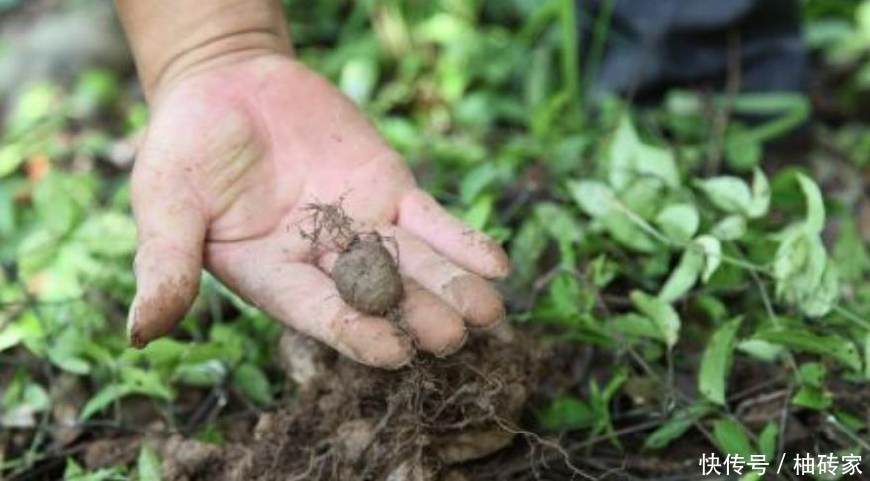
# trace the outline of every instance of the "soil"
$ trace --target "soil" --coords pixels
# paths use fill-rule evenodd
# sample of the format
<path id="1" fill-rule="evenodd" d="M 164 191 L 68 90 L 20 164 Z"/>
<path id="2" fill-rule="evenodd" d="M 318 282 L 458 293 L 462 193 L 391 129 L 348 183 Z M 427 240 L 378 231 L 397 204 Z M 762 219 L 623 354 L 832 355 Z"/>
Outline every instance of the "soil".
<path id="1" fill-rule="evenodd" d="M 509 445 L 519 429 L 515 426 L 537 380 L 541 359 L 530 346 L 517 336 L 475 335 L 462 351 L 446 359 L 423 356 L 408 367 L 394 372 L 373 369 L 324 351 L 321 346 L 304 342 L 288 332 L 281 346 L 293 349 L 292 358 L 283 360 L 289 369 L 289 377 L 298 383 L 298 398 L 287 402 L 288 407 L 261 415 L 246 441 L 220 447 L 177 437 L 164 444 L 164 472 L 166 481 L 194 481 L 383 480 L 388 481 L 413 480 L 462 479 L 452 466 L 485 457 Z"/>
<path id="2" fill-rule="evenodd" d="M 338 258 L 331 275 L 343 300 L 358 311 L 372 315 L 383 315 L 397 308 L 403 294 L 402 280 L 396 263 L 378 235 L 378 237 L 368 240 L 358 239 L 343 253 Z"/>

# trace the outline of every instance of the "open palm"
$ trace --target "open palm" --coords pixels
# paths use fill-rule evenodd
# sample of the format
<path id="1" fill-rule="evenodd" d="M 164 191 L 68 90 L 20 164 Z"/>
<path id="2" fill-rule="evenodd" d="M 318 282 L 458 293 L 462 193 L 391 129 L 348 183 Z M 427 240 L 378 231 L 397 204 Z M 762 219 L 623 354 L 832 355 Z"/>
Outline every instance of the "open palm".
<path id="1" fill-rule="evenodd" d="M 505 315 L 501 299 L 486 279 L 505 276 L 510 266 L 502 249 L 489 238 L 461 224 L 418 187 L 402 159 L 384 142 L 360 112 L 328 82 L 290 58 L 275 55 L 246 60 L 227 66 L 203 70 L 173 85 L 155 100 L 152 120 L 133 173 L 133 208 L 140 234 L 136 262 L 137 292 L 128 323 L 132 342 L 139 346 L 169 332 L 186 312 L 197 292 L 201 267 L 205 267 L 239 295 L 287 325 L 323 341 L 350 357 L 373 366 L 398 367 L 410 361 L 416 347 L 441 355 L 456 351 L 465 339 L 466 325 L 483 327 L 495 324 Z M 403 329 L 391 321 L 358 313 L 342 301 L 328 273 L 337 253 L 317 248 L 299 233 L 308 226 L 308 204 L 339 202 L 360 231 L 376 231 L 397 241 L 406 294 L 402 304 Z"/>

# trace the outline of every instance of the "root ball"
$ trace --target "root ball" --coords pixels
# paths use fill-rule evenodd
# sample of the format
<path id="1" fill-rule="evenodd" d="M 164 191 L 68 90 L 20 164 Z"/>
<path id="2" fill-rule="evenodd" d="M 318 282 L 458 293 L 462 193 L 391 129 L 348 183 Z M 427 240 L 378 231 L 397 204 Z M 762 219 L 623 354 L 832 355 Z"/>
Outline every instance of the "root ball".
<path id="1" fill-rule="evenodd" d="M 371 315 L 384 315 L 397 306 L 403 295 L 402 281 L 396 264 L 389 252 L 382 244 L 380 240 L 365 240 L 357 239 L 347 250 L 338 257 L 332 274 L 341 298 L 351 306 L 363 313 Z"/>

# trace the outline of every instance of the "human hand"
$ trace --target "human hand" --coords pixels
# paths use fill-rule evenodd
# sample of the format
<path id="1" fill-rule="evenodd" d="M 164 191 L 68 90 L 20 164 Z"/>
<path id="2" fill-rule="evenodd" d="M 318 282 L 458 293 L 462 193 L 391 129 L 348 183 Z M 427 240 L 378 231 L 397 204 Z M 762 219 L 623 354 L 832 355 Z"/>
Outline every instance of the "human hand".
<path id="1" fill-rule="evenodd" d="M 492 240 L 460 223 L 417 186 L 404 162 L 381 138 L 356 107 L 325 80 L 285 54 L 264 54 L 194 71 L 188 76 L 177 79 L 153 95 L 152 118 L 132 175 L 133 207 L 139 231 L 139 245 L 135 265 L 138 291 L 127 322 L 132 344 L 140 347 L 172 330 L 197 294 L 200 271 L 203 266 L 243 298 L 285 324 L 322 341 L 361 363 L 388 368 L 401 367 L 413 357 L 415 347 L 443 356 L 458 349 L 466 337 L 466 327 L 489 327 L 504 318 L 504 308 L 498 292 L 485 280 L 506 276 L 510 264 L 503 250 Z M 328 274 L 336 254 L 323 251 L 303 237 L 309 203 L 333 204 L 339 201 L 359 231 L 375 231 L 397 241 L 406 293 L 400 307 L 405 331 L 389 320 L 361 314 L 343 302 Z"/>

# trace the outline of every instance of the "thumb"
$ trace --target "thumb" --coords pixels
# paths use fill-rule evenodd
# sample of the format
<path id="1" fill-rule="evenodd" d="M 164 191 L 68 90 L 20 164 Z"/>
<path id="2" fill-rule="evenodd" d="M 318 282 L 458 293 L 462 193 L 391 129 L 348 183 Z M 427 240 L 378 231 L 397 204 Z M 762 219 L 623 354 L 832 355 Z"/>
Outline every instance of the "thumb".
<path id="1" fill-rule="evenodd" d="M 207 222 L 205 212 L 185 173 L 181 159 L 176 158 L 147 140 L 137 160 L 132 177 L 132 204 L 138 230 L 139 243 L 134 264 L 137 287 L 135 298 L 128 314 L 127 329 L 131 344 L 140 349 L 151 341 L 170 332 L 186 313 L 197 294 L 202 264 L 203 246 Z"/>

